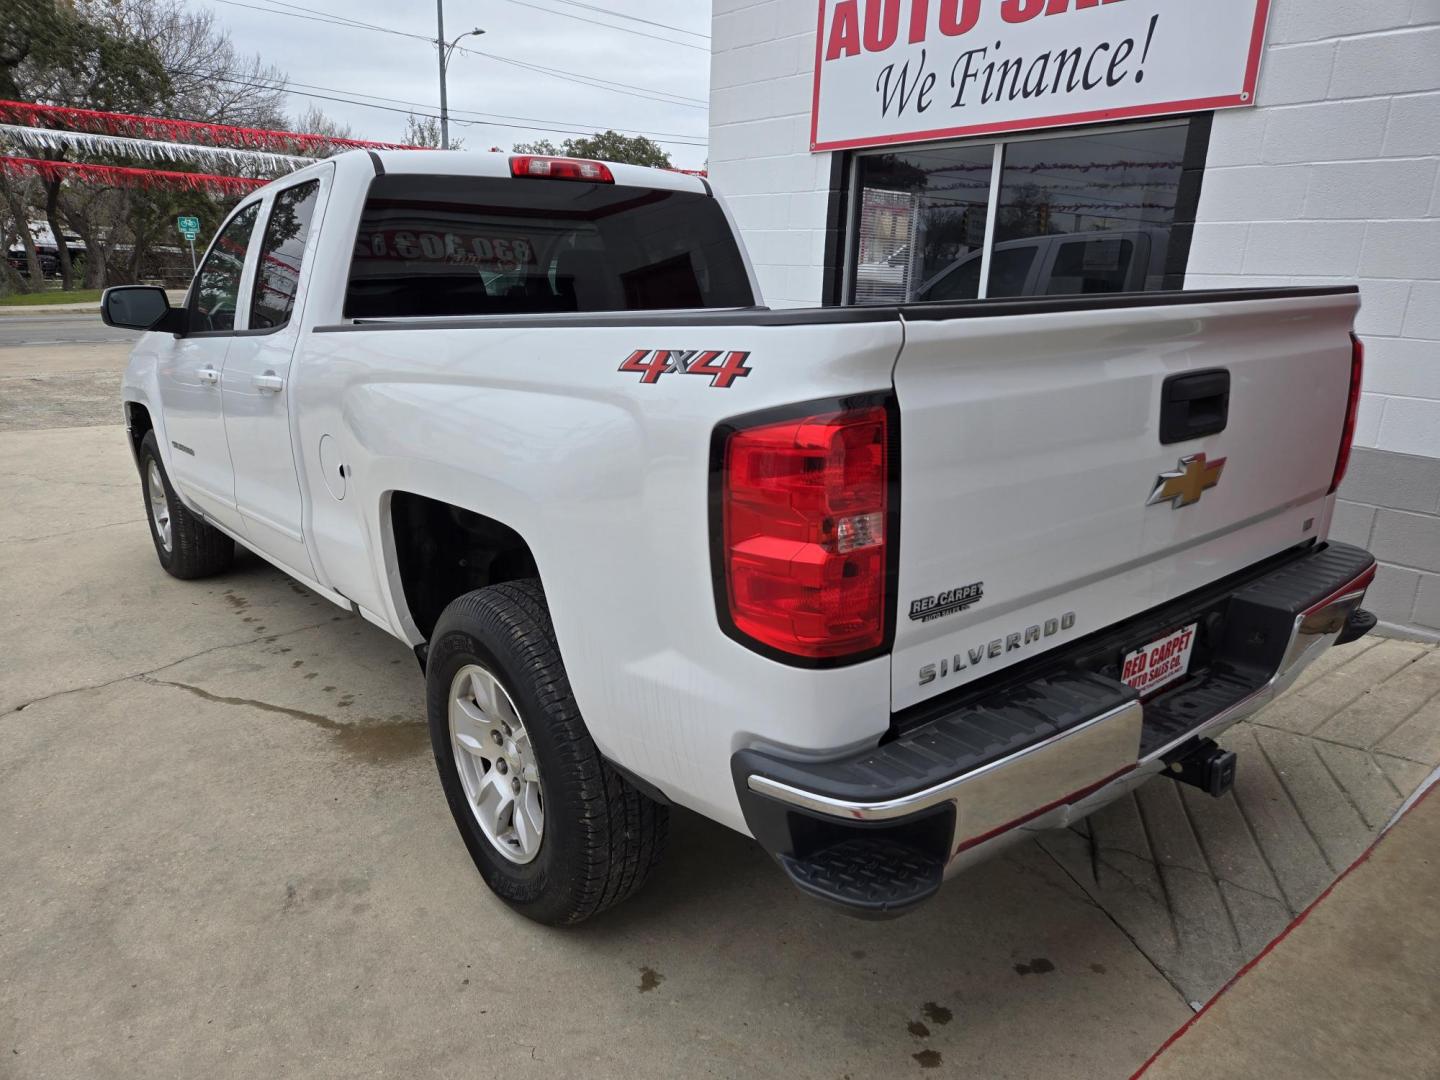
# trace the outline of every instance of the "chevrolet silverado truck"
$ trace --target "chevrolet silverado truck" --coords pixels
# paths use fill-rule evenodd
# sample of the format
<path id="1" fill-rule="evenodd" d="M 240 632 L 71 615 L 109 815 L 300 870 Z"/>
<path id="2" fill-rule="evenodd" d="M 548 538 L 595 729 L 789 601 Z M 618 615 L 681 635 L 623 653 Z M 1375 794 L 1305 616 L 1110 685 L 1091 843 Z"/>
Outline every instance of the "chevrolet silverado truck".
<path id="1" fill-rule="evenodd" d="M 767 309 L 725 203 L 702 178 L 624 165 L 547 157 L 412 151 L 347 154 L 309 166 L 244 198 L 219 229 L 180 308 L 156 288 L 110 288 L 102 304 L 108 324 L 143 330 L 123 380 L 123 409 L 160 566 L 180 580 L 225 573 L 240 546 L 412 647 L 425 672 L 428 725 L 443 792 L 480 875 L 506 904 L 544 924 L 575 923 L 634 893 L 661 856 L 672 804 L 753 836 L 801 891 L 859 915 L 896 915 L 926 900 L 963 867 L 1039 830 L 1062 827 L 1157 776 L 1224 794 L 1237 765 L 1213 738 L 1272 699 L 1327 649 L 1374 627 L 1361 605 L 1376 566 L 1368 552 L 1326 540 L 1355 424 L 1362 365 L 1355 288 L 1123 294 L 866 307 Z"/>

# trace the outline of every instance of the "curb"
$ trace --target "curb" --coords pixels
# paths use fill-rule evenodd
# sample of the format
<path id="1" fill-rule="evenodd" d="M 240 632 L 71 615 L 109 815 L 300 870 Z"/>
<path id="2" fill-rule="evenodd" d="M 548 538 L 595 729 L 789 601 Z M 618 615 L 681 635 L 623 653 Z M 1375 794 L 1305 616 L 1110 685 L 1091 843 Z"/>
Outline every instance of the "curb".
<path id="1" fill-rule="evenodd" d="M 99 314 L 100 310 L 98 303 L 91 304 L 83 303 L 71 305 L 30 305 L 0 306 L 0 318 L 39 314 Z"/>

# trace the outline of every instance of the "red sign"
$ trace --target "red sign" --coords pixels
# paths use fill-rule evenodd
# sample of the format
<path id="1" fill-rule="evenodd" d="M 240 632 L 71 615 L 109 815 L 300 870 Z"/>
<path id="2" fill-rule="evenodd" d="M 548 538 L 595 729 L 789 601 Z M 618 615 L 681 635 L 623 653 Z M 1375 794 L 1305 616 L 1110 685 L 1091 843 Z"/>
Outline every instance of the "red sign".
<path id="1" fill-rule="evenodd" d="M 811 149 L 825 151 L 1253 105 L 1271 0 L 820 0 L 816 47 Z"/>

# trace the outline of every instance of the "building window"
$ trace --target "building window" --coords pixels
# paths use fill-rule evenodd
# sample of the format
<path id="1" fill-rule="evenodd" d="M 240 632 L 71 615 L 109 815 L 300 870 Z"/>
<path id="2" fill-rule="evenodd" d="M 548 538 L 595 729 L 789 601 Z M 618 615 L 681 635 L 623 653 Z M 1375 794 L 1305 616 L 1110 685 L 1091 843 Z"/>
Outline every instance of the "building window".
<path id="1" fill-rule="evenodd" d="M 855 207 L 847 275 L 849 302 L 860 304 L 960 301 L 989 298 L 1149 291 L 1182 286 L 1209 127 L 1207 118 L 1135 127 L 1117 127 L 1081 133 L 929 147 L 855 157 Z"/>

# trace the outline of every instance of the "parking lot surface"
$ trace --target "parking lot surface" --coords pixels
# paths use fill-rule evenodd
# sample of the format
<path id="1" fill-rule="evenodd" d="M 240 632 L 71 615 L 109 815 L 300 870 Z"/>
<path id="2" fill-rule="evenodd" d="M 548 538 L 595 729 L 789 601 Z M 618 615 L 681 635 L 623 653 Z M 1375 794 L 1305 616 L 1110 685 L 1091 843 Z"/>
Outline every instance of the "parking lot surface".
<path id="1" fill-rule="evenodd" d="M 544 930 L 513 915 L 485 891 L 450 820 L 429 755 L 419 670 L 408 648 L 247 556 L 225 577 L 187 584 L 166 577 L 154 557 L 116 402 L 123 345 L 0 347 L 0 563 L 0 657 L 0 1077 L 498 1076 L 674 1077 L 1127 1076 L 1346 864 L 1440 760 L 1440 654 L 1423 646 L 1376 640 L 1338 651 L 1300 690 L 1242 729 L 1240 797 L 1210 803 L 1159 780 L 1085 827 L 1028 843 L 951 883 L 934 903 L 898 923 L 861 923 L 800 898 L 752 841 L 687 813 L 676 813 L 669 857 L 635 901 L 573 931 Z M 97 396 L 78 404 L 63 380 L 80 373 Z"/>

